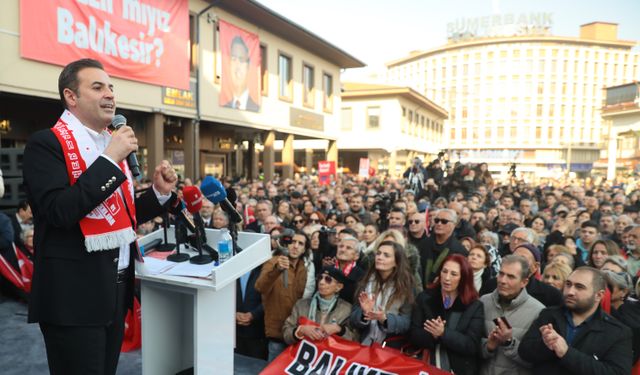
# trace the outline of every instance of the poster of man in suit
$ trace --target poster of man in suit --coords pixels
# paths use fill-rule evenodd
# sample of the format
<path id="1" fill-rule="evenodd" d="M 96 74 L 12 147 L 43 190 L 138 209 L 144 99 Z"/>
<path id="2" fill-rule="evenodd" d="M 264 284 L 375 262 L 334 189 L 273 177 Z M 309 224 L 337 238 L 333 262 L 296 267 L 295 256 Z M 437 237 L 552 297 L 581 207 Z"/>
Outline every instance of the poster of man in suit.
<path id="1" fill-rule="evenodd" d="M 222 57 L 221 92 L 219 99 L 219 105 L 240 110 L 258 112 L 260 108 L 260 76 L 261 62 L 260 45 L 258 35 L 249 32 L 226 22 L 220 20 L 220 42 Z"/>

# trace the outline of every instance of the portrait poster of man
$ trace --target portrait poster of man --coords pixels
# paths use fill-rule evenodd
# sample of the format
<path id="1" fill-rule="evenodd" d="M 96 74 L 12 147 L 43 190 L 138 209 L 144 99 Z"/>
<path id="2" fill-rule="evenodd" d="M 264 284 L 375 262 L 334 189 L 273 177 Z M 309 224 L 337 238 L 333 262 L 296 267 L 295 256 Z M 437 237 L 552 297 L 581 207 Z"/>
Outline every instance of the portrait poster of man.
<path id="1" fill-rule="evenodd" d="M 219 105 L 224 107 L 256 112 L 260 111 L 260 72 L 261 62 L 260 45 L 258 35 L 249 32 L 221 20 L 219 28 L 220 32 L 220 42 L 222 57 L 221 92 L 219 98 Z"/>

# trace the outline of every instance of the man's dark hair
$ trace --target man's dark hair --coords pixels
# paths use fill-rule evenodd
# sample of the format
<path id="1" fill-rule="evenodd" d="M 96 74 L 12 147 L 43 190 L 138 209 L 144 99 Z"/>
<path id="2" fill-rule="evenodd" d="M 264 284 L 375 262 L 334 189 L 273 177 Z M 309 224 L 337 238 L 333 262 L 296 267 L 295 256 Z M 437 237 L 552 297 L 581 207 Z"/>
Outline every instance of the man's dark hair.
<path id="1" fill-rule="evenodd" d="M 338 233 L 341 234 L 345 233 L 357 238 L 358 234 L 357 233 L 354 229 L 350 228 L 344 228 Z"/>
<path id="2" fill-rule="evenodd" d="M 20 210 L 27 210 L 29 208 L 29 204 L 27 200 L 20 200 L 17 206 L 17 209 Z"/>
<path id="3" fill-rule="evenodd" d="M 59 76 L 58 83 L 58 88 L 61 101 L 64 108 L 68 109 L 66 101 L 64 97 L 64 89 L 67 88 L 74 92 L 77 96 L 79 83 L 78 78 L 78 72 L 83 69 L 88 68 L 96 68 L 104 71 L 103 65 L 98 61 L 93 59 L 85 58 L 72 62 L 65 66 Z"/>
<path id="4" fill-rule="evenodd" d="M 591 220 L 588 220 L 581 224 L 581 228 L 583 229 L 585 228 L 592 227 L 596 229 L 597 232 L 599 227 L 597 223 Z"/>
<path id="5" fill-rule="evenodd" d="M 601 271 L 595 268 L 587 266 L 582 266 L 577 268 L 574 272 L 587 272 L 591 273 L 592 277 L 592 283 L 594 291 L 606 290 L 606 281 Z"/>
<path id="6" fill-rule="evenodd" d="M 401 213 L 406 219 L 406 214 L 404 210 L 402 208 L 396 207 L 395 206 L 391 208 L 390 213 L 396 212 L 397 213 Z"/>
<path id="7" fill-rule="evenodd" d="M 231 49 L 236 45 L 240 46 L 244 50 L 246 55 L 247 55 L 247 64 L 250 60 L 250 57 L 249 50 L 247 46 L 242 37 L 237 35 L 232 40 L 230 48 Z"/>

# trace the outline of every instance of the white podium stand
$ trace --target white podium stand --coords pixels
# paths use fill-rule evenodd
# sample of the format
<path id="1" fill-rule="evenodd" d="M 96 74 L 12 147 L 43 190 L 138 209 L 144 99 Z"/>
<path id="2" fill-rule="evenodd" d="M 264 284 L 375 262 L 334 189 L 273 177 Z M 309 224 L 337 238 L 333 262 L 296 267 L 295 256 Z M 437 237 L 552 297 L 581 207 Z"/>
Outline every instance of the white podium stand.
<path id="1" fill-rule="evenodd" d="M 271 257 L 269 235 L 239 232 L 238 244 L 244 250 L 213 270 L 211 279 L 145 274 L 143 269 L 136 264 L 136 275 L 141 281 L 142 335 L 142 375 L 171 375 L 190 367 L 194 367 L 194 374 L 233 374 L 234 365 L 235 329 L 235 313 L 236 279 L 263 263 Z M 206 229 L 208 244 L 215 248 L 220 236 L 220 230 Z M 163 238 L 163 231 L 159 230 L 140 239 L 139 244 L 144 245 L 157 238 Z M 175 243 L 174 230 L 170 228 L 168 234 L 169 242 Z"/>

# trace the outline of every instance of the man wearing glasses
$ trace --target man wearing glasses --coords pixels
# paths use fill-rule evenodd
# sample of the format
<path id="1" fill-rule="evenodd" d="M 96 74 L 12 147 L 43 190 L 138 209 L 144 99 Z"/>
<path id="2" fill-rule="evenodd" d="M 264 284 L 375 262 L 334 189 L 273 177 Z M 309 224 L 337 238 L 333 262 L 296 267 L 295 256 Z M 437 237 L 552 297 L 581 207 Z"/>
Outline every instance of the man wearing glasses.
<path id="1" fill-rule="evenodd" d="M 420 252 L 424 251 L 421 249 L 426 249 L 429 237 L 426 231 L 425 214 L 417 212 L 410 215 L 408 222 L 409 226 L 408 237 L 409 242 L 415 246 Z"/>
<path id="2" fill-rule="evenodd" d="M 247 110 L 256 112 L 259 111 L 259 105 L 252 100 L 248 88 L 248 74 L 250 66 L 250 61 L 249 50 L 241 36 L 235 36 L 232 40 L 230 50 L 230 79 L 233 98 L 224 105 L 224 107 L 242 110 Z"/>
<path id="3" fill-rule="evenodd" d="M 449 255 L 456 254 L 460 254 L 466 257 L 468 252 L 459 241 L 453 235 L 458 219 L 456 212 L 450 209 L 441 209 L 436 214 L 434 221 L 434 225 L 433 234 L 427 242 L 427 246 L 419 250 L 420 254 L 420 260 L 423 271 L 423 281 L 425 286 L 433 282 L 445 258 Z"/>

